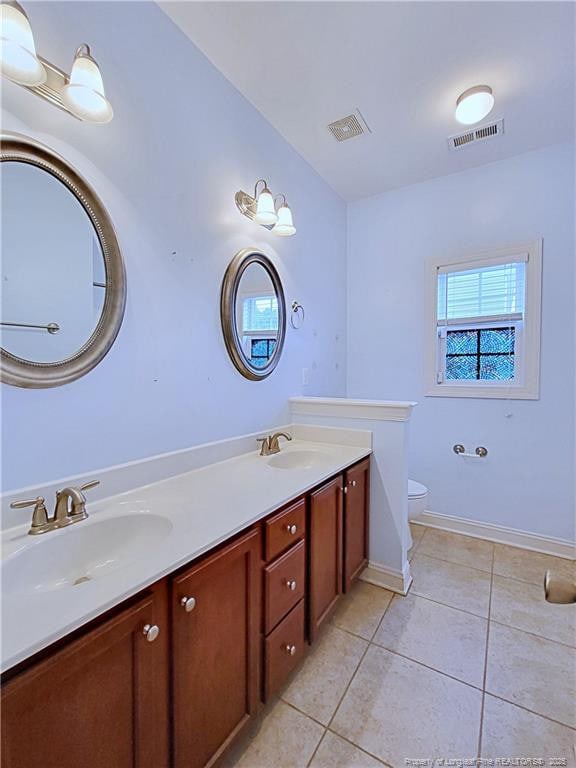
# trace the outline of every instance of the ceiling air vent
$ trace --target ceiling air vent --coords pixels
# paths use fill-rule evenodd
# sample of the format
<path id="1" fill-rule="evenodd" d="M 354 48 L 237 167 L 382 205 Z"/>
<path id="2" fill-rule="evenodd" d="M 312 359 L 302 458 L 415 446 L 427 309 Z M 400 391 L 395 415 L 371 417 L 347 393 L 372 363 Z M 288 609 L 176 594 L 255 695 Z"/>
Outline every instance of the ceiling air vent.
<path id="1" fill-rule="evenodd" d="M 341 142 L 363 134 L 367 132 L 372 133 L 359 109 L 356 109 L 355 113 L 351 114 L 328 125 L 328 128 L 337 141 Z"/>
<path id="2" fill-rule="evenodd" d="M 474 129 L 471 129 L 463 133 L 448 138 L 448 144 L 450 151 L 459 150 L 468 145 L 496 137 L 504 133 L 504 121 L 501 119 L 492 123 L 486 124 Z"/>

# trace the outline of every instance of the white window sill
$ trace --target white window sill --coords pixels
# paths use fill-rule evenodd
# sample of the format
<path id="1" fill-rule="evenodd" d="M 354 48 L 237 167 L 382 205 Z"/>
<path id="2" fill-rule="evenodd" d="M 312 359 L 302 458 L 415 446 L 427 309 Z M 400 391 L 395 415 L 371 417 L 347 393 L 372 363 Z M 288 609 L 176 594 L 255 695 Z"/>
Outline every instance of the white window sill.
<path id="1" fill-rule="evenodd" d="M 539 392 L 527 387 L 515 385 L 508 386 L 494 385 L 452 385 L 440 384 L 432 387 L 424 395 L 428 397 L 474 398 L 485 399 L 508 399 L 539 400 Z"/>

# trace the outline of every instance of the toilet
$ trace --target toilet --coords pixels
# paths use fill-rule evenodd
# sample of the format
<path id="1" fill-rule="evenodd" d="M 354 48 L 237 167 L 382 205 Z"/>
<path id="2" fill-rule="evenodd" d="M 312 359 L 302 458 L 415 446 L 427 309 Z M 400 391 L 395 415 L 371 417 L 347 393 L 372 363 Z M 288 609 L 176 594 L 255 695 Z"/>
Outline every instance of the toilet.
<path id="1" fill-rule="evenodd" d="M 422 484 L 410 479 L 408 481 L 408 517 L 409 521 L 413 520 L 419 516 L 425 510 L 428 492 L 428 488 Z M 412 549 L 413 543 L 410 527 L 408 527 L 408 549 Z"/>

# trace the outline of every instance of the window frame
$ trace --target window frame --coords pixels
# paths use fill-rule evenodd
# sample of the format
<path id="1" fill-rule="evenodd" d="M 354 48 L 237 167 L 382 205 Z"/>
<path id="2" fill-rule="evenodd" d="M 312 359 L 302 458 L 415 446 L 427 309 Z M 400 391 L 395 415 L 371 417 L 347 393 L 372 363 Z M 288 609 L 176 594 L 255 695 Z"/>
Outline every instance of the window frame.
<path id="1" fill-rule="evenodd" d="M 480 252 L 466 257 L 456 256 L 432 259 L 428 264 L 427 291 L 428 295 L 425 366 L 426 396 L 508 399 L 539 399 L 541 315 L 542 239 L 503 248 Z M 515 354 L 515 379 L 510 381 L 478 380 L 448 380 L 444 377 L 442 382 L 437 381 L 438 372 L 445 369 L 445 364 L 441 364 L 441 342 L 438 331 L 438 268 L 452 267 L 456 272 L 488 266 L 498 260 L 509 257 L 511 261 L 520 256 L 527 256 L 525 279 L 525 303 L 523 320 L 511 320 L 510 325 L 516 327 Z M 507 325 L 505 321 L 484 321 L 467 318 L 461 323 L 451 322 L 448 330 L 457 330 L 461 328 L 484 328 Z"/>

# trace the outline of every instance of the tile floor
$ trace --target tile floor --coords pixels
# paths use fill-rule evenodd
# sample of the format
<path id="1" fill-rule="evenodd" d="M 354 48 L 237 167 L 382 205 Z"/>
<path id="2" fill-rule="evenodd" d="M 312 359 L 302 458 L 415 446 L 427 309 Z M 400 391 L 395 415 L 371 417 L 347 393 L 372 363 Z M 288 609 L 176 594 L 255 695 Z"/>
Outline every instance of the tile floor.
<path id="1" fill-rule="evenodd" d="M 342 604 L 306 661 L 275 703 L 269 706 L 255 733 L 234 764 L 240 768 L 368 768 L 410 766 L 410 760 L 426 760 L 424 768 L 433 768 L 433 758 L 543 758 L 543 768 L 555 765 L 576 768 L 576 606 L 552 606 L 544 601 L 542 582 L 547 567 L 569 577 L 575 566 L 568 561 L 464 536 L 413 526 L 414 545 L 410 553 L 414 583 L 406 598 L 368 584 L 358 583 Z"/>

